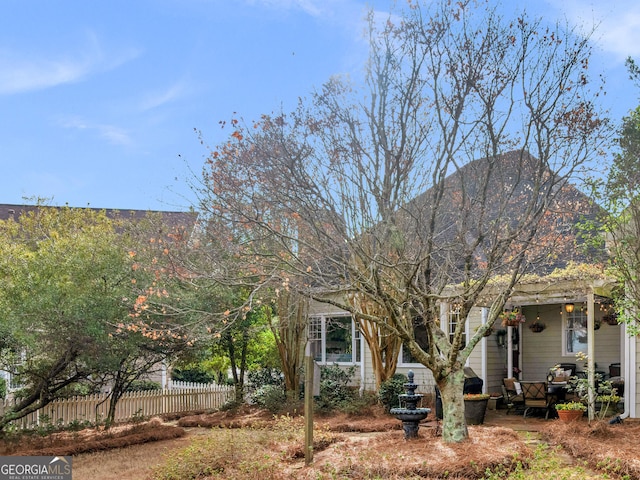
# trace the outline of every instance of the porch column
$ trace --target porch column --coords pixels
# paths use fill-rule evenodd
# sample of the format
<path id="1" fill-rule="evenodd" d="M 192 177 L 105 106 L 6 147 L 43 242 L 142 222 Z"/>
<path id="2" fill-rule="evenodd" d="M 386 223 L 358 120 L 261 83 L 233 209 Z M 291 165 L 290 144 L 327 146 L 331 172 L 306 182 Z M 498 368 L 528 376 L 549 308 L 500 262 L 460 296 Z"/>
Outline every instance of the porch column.
<path id="1" fill-rule="evenodd" d="M 592 289 L 587 294 L 587 326 L 588 334 L 587 338 L 588 370 L 588 381 L 589 385 L 588 392 L 588 399 L 589 407 L 588 411 L 589 419 L 593 420 L 595 416 L 594 408 L 595 404 L 595 326 L 594 294 Z"/>
<path id="2" fill-rule="evenodd" d="M 513 377 L 513 341 L 512 332 L 514 327 L 510 326 L 507 326 L 507 378 Z"/>

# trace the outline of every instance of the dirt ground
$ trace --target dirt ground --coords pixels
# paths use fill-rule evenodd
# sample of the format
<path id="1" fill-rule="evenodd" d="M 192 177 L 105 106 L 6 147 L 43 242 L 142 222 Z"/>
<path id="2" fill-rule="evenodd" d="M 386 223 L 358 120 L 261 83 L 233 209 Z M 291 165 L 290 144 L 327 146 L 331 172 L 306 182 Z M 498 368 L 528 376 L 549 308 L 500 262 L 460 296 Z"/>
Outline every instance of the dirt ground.
<path id="1" fill-rule="evenodd" d="M 343 415 L 316 418 L 316 426 L 340 434 L 336 443 L 315 450 L 314 465 L 331 465 L 337 469 L 354 458 L 374 458 L 382 479 L 387 468 L 393 470 L 406 469 L 407 474 L 429 478 L 439 478 L 438 472 L 446 471 L 461 478 L 475 478 L 487 467 L 505 465 L 507 470 L 514 453 L 525 462 L 532 457 L 532 449 L 516 431 L 521 430 L 539 431 L 543 439 L 553 444 L 562 444 L 567 452 L 613 478 L 640 478 L 640 461 L 637 454 L 636 442 L 640 434 L 640 423 L 629 422 L 614 426 L 588 425 L 585 421 L 570 425 L 562 424 L 556 420 L 527 419 L 524 426 L 517 416 L 490 415 L 485 425 L 470 427 L 470 440 L 460 445 L 446 445 L 440 440 L 438 422 L 430 418 L 421 426 L 419 440 L 404 441 L 400 422 L 378 410 L 372 415 L 355 417 Z M 18 441 L 0 443 L 0 455 L 73 455 L 73 480 L 135 480 L 148 479 L 153 468 L 161 463 L 164 455 L 186 447 L 197 438 L 215 435 L 217 428 L 268 427 L 275 419 L 267 412 L 250 408 L 237 412 L 198 413 L 178 419 L 156 419 L 140 424 L 117 427 L 109 431 L 89 429 L 78 432 L 64 432 L 46 437 L 26 437 Z M 301 459 L 285 466 L 291 478 L 319 478 L 317 469 L 305 467 Z"/>

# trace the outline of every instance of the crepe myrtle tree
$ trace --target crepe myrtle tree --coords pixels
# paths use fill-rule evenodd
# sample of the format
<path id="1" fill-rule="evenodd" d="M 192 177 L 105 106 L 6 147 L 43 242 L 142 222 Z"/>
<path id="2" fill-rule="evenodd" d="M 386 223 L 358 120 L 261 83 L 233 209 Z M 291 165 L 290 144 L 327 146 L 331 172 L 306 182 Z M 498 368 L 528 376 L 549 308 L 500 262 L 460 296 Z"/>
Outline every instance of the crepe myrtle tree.
<path id="1" fill-rule="evenodd" d="M 222 126 L 231 130 L 228 141 L 211 150 L 199 189 L 200 207 L 224 252 L 236 267 L 215 269 L 222 281 L 251 284 L 256 295 L 268 288 L 285 288 L 352 313 L 355 318 L 379 325 L 381 333 L 399 338 L 415 359 L 432 371 L 443 401 L 443 440 L 459 443 L 469 435 L 464 420 L 463 390 L 465 361 L 501 312 L 521 275 L 564 259 L 549 256 L 567 230 L 566 223 L 585 207 L 569 187 L 569 181 L 597 157 L 610 132 L 597 107 L 600 86 L 591 84 L 588 68 L 590 51 L 588 38 L 559 26 L 549 27 L 524 15 L 511 19 L 502 19 L 496 10 L 470 1 L 421 4 L 413 3 L 382 21 L 372 12 L 369 18 L 370 53 L 364 79 L 360 84 L 333 77 L 289 114 L 266 115 L 254 123 L 235 118 Z M 465 341 L 465 321 L 474 305 L 488 306 L 488 322 Z M 455 304 L 460 320 L 452 333 L 440 328 L 442 304 Z M 489 297 L 487 286 L 497 274 L 505 274 L 499 288 Z M 415 338 L 419 328 L 424 341 Z"/>
<path id="2" fill-rule="evenodd" d="M 66 207 L 56 208 L 40 204 L 18 218 L 0 222 L 0 330 L 6 334 L 2 347 L 3 368 L 11 371 L 22 385 L 14 405 L 0 417 L 0 430 L 10 423 L 42 408 L 55 399 L 77 394 L 85 387 L 108 379 L 108 387 L 113 387 L 111 399 L 112 412 L 127 382 L 144 374 L 158 361 L 185 345 L 185 336 L 173 321 L 147 314 L 148 298 L 157 296 L 153 285 L 157 280 L 161 263 L 150 250 L 146 256 L 148 268 L 143 267 L 142 256 L 150 237 L 140 221 L 135 226 L 123 219 L 109 218 L 105 211 Z"/>

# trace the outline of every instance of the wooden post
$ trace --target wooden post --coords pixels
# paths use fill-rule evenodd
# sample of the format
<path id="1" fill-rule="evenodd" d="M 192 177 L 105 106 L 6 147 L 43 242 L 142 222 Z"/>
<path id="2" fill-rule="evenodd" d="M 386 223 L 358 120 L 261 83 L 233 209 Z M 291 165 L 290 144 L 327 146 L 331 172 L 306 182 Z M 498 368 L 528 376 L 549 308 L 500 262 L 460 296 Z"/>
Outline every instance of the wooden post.
<path id="1" fill-rule="evenodd" d="M 509 378 L 514 377 L 513 366 L 513 327 L 509 325 L 507 328 L 507 340 L 506 344 L 507 352 L 507 372 L 506 377 Z"/>
<path id="2" fill-rule="evenodd" d="M 595 417 L 594 409 L 596 397 L 595 386 L 595 314 L 594 307 L 595 305 L 593 289 L 587 293 L 587 352 L 588 356 L 587 360 L 588 364 L 588 417 L 591 422 Z"/>
<path id="3" fill-rule="evenodd" d="M 309 343 L 307 345 L 307 349 L 305 359 L 305 394 L 304 403 L 305 425 L 305 463 L 307 466 L 311 464 L 313 460 L 313 400 L 314 360 L 310 353 Z"/>

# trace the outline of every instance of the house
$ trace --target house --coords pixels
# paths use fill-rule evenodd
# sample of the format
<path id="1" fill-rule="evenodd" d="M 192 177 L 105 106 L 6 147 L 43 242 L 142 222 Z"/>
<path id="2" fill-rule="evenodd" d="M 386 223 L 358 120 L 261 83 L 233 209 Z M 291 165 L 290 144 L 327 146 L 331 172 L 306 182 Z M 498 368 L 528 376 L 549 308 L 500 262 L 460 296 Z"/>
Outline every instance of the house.
<path id="1" fill-rule="evenodd" d="M 617 283 L 596 266 L 604 260 L 604 251 L 577 249 L 576 225 L 585 217 L 594 217 L 589 200 L 575 187 L 568 185 L 562 193 L 561 201 L 577 206 L 572 212 L 563 214 L 561 219 L 550 217 L 550 223 L 541 228 L 561 233 L 555 237 L 564 240 L 554 246 L 554 255 L 549 256 L 547 262 L 537 263 L 517 285 L 507 304 L 507 310 L 517 309 L 527 319 L 512 326 L 503 326 L 497 321 L 492 332 L 481 340 L 466 363 L 483 381 L 483 389 L 486 393 L 500 392 L 503 379 L 515 375 L 522 380 L 546 380 L 552 368 L 559 364 L 572 364 L 573 373 L 587 371 L 587 366 L 575 356 L 587 353 L 592 368 L 606 377 L 614 377 L 625 400 L 624 416 L 639 417 L 640 395 L 637 386 L 640 379 L 640 357 L 637 353 L 639 340 L 627 334 L 625 326 L 617 324 L 611 301 Z M 363 389 L 375 390 L 371 353 L 350 314 L 329 304 L 312 302 L 309 335 L 312 354 L 319 364 L 334 364 L 357 367 L 355 382 Z M 396 371 L 404 374 L 413 369 L 420 391 L 433 394 L 435 382 L 431 372 L 420 364 L 413 361 L 409 353 L 401 349 Z M 466 320 L 465 333 L 468 338 L 487 320 L 490 302 L 479 302 Z M 451 334 L 460 320 L 456 305 L 441 303 L 440 328 Z M 478 162 L 472 162 L 463 168 L 474 169 L 483 167 Z M 488 285 L 486 293 L 490 298 L 492 287 Z M 528 328 L 534 323 L 545 327 Z M 417 197 L 413 202 L 419 203 L 421 199 Z M 418 341 L 420 332 L 415 330 Z M 448 212 L 453 218 L 456 212 Z"/>
<path id="2" fill-rule="evenodd" d="M 130 221 L 134 223 L 142 221 L 147 218 L 151 217 L 158 222 L 152 224 L 159 230 L 155 233 L 159 237 L 165 237 L 170 241 L 178 235 L 191 235 L 198 216 L 192 212 L 164 211 L 126 210 L 87 208 L 86 210 L 99 211 L 104 211 L 108 218 Z M 0 204 L 0 221 L 14 220 L 18 222 L 21 216 L 36 211 L 41 208 L 67 208 L 35 205 L 24 205 Z M 10 391 L 20 387 L 8 371 L 0 370 L 0 377 L 5 379 Z M 166 369 L 158 368 L 160 379 L 166 385 Z M 74 210 L 85 210 L 81 207 Z"/>

